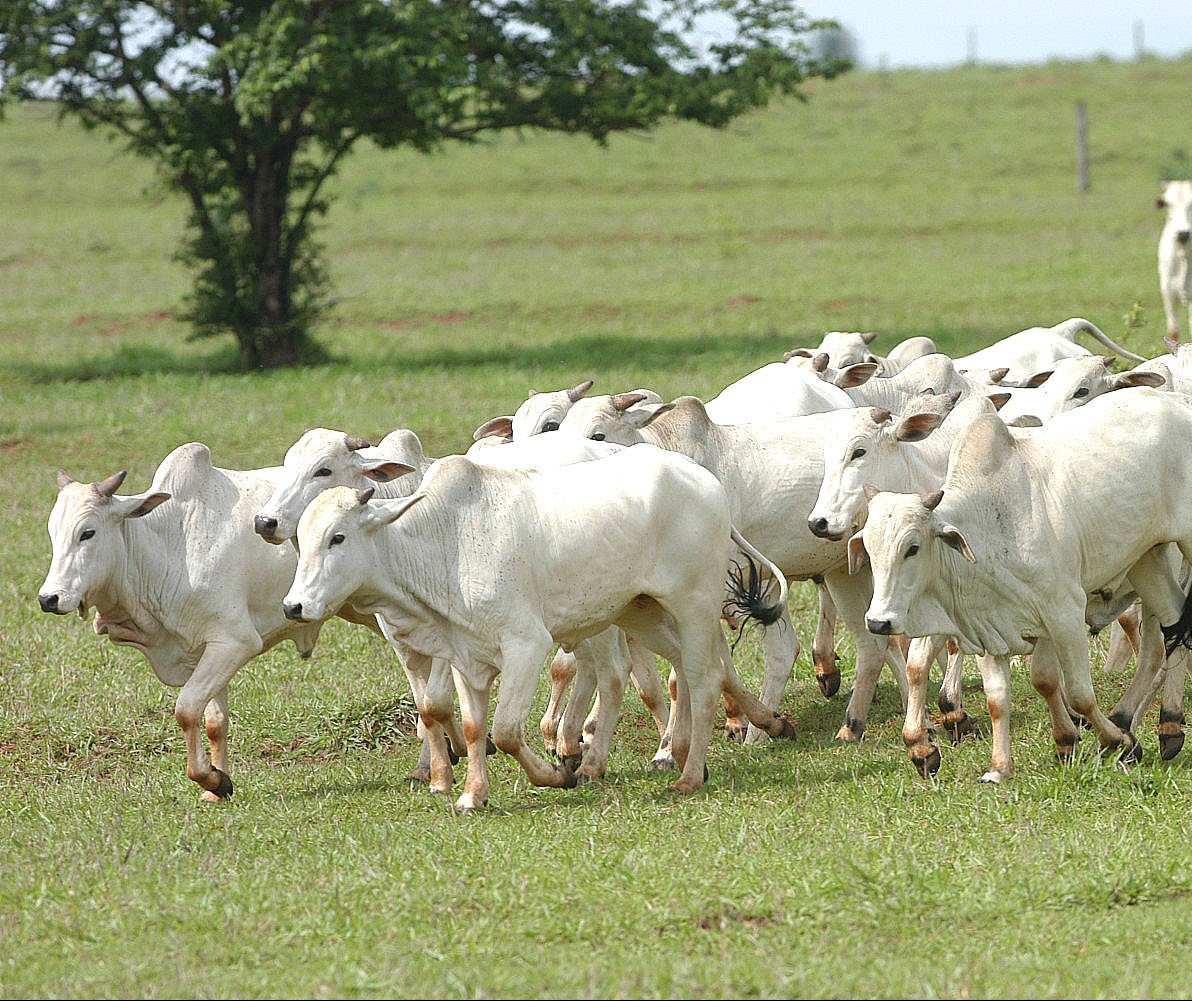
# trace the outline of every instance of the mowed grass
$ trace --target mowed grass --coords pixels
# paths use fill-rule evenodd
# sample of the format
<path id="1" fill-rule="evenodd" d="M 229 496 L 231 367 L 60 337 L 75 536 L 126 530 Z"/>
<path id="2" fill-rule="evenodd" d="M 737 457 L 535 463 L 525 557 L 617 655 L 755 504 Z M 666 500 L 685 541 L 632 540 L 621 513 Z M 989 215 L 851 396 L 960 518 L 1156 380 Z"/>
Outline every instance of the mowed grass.
<path id="1" fill-rule="evenodd" d="M 831 329 L 874 329 L 878 350 L 918 333 L 957 353 L 1029 326 L 1083 315 L 1141 354 L 1161 352 L 1163 327 L 1154 266 L 1159 175 L 1187 135 L 1188 61 L 850 75 L 716 133 L 678 126 L 609 143 L 525 134 L 427 157 L 363 149 L 345 164 L 322 235 L 339 305 L 320 334 L 340 360 L 317 370 L 238 375 L 230 342 L 191 342 L 175 316 L 190 279 L 173 260 L 185 209 L 156 185 L 152 169 L 95 135 L 55 126 L 51 107 L 15 108 L 0 126 L 0 650 L 0 997 L 358 997 L 1188 996 L 1185 960 L 1192 935 L 1192 856 L 1186 844 L 1192 757 L 1160 763 L 1151 713 L 1141 733 L 1147 760 L 1127 770 L 1087 749 L 1073 766 L 1056 763 L 1044 710 L 1020 671 L 1014 695 L 1015 778 L 999 789 L 977 784 L 990 756 L 986 713 L 974 673 L 965 694 L 983 733 L 945 756 L 937 779 L 924 782 L 905 760 L 897 691 L 886 675 L 861 745 L 835 743 L 853 664 L 842 632 L 843 694 L 824 701 L 802 654 L 783 707 L 800 725 L 797 740 L 749 747 L 714 741 L 707 787 L 682 799 L 645 768 L 655 743 L 652 724 L 629 694 L 606 781 L 575 791 L 533 789 L 509 759 L 494 758 L 491 808 L 468 818 L 404 779 L 417 758 L 399 665 L 374 637 L 332 622 L 310 661 L 282 646 L 258 659 L 232 683 L 234 800 L 212 808 L 187 779 L 172 698 L 137 654 L 99 640 L 85 623 L 42 615 L 34 597 L 50 560 L 46 525 L 57 467 L 90 481 L 127 468 L 126 492 L 143 491 L 162 456 L 186 440 L 204 440 L 224 467 L 272 465 L 307 427 L 329 426 L 377 438 L 398 425 L 415 429 L 432 456 L 465 450 L 478 424 L 515 408 L 529 389 L 557 389 L 594 377 L 598 393 L 638 387 L 709 397 L 736 378 Z M 1076 190 L 1075 101 L 1089 103 L 1092 189 Z M 1091 641 L 1103 706 L 1112 704 L 1128 679 L 1103 672 L 1104 639 Z M 796 627 L 809 648 L 815 596 L 808 585 L 795 589 Z M 760 647 L 748 636 L 737 651 L 747 681 L 760 685 Z"/>

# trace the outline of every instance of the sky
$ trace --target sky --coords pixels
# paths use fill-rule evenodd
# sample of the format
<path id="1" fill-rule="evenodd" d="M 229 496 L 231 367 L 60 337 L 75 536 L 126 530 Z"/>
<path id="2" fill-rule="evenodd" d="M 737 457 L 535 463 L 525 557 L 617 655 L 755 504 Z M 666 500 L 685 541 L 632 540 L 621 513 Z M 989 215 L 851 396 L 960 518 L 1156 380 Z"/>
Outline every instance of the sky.
<path id="1" fill-rule="evenodd" d="M 940 67 L 969 62 L 972 48 L 979 63 L 1013 64 L 1040 63 L 1052 58 L 1079 60 L 1106 54 L 1116 59 L 1132 59 L 1136 54 L 1136 24 L 1140 33 L 1144 52 L 1167 58 L 1192 51 L 1192 0 L 910 0 L 802 0 L 800 7 L 812 18 L 833 18 L 854 35 L 862 68 Z"/>

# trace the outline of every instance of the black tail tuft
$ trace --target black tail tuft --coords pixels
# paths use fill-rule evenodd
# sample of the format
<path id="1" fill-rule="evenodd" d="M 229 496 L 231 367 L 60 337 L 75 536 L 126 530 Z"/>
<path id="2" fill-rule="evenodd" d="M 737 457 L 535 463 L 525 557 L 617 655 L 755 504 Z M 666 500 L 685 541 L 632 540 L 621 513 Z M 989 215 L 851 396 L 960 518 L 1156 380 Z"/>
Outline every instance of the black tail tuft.
<path id="1" fill-rule="evenodd" d="M 747 554 L 743 554 L 746 561 L 746 567 L 734 562 L 728 573 L 727 583 L 729 596 L 722 609 L 726 617 L 742 619 L 766 626 L 772 625 L 780 620 L 783 610 L 780 602 L 766 603 L 770 588 L 770 581 L 763 585 L 758 564 Z"/>
<path id="2" fill-rule="evenodd" d="M 1186 598 L 1182 612 L 1178 620 L 1170 626 L 1161 626 L 1164 639 L 1166 656 L 1170 657 L 1178 647 L 1192 648 L 1192 594 Z"/>

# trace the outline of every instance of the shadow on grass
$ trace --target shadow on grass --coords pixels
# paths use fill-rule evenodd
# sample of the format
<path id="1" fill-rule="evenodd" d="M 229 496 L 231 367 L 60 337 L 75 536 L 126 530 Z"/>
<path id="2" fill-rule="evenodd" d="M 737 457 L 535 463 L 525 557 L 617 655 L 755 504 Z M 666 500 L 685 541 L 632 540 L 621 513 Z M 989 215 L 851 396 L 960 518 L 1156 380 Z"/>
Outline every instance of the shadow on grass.
<path id="1" fill-rule="evenodd" d="M 645 336 L 633 334 L 599 334 L 548 342 L 509 343 L 486 346 L 459 344 L 449 331 L 431 330 L 419 346 L 382 355 L 356 358 L 342 347 L 319 340 L 329 358 L 316 368 L 367 369 L 374 372 L 378 363 L 410 372 L 484 368 L 533 369 L 558 369 L 576 373 L 592 373 L 629 364 L 646 369 L 667 369 L 699 362 L 736 360 L 741 366 L 755 366 L 781 360 L 784 350 L 816 346 L 807 336 L 770 330 L 763 333 L 699 333 L 682 336 Z M 274 374 L 264 370 L 243 372 L 235 345 L 228 344 L 203 355 L 184 354 L 156 346 L 125 345 L 108 354 L 33 363 L 9 363 L 7 370 L 24 381 L 38 384 L 89 381 L 145 375 Z M 883 340 L 889 347 L 910 336 L 931 336 L 942 349 L 958 350 L 985 337 L 972 331 L 883 331 Z M 273 370 L 282 374 L 295 369 Z"/>

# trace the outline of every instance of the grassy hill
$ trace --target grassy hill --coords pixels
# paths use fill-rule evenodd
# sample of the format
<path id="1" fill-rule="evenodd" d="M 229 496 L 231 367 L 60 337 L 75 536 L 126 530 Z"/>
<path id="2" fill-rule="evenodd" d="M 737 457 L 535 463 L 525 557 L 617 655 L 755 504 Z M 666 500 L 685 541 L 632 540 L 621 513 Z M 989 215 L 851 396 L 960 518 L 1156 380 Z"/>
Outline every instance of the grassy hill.
<path id="1" fill-rule="evenodd" d="M 159 459 L 182 441 L 204 440 L 225 467 L 272 465 L 307 427 L 326 425 L 377 438 L 398 425 L 416 429 L 430 455 L 464 450 L 476 425 L 516 407 L 526 394 L 595 378 L 598 393 L 641 386 L 708 397 L 746 372 L 833 329 L 874 329 L 877 350 L 922 333 L 949 351 L 969 350 L 1023 328 L 1083 315 L 1141 354 L 1159 353 L 1163 328 L 1154 259 L 1161 219 L 1152 206 L 1162 172 L 1188 143 L 1187 87 L 1192 61 L 852 74 L 716 133 L 676 125 L 597 148 L 584 140 L 526 134 L 428 156 L 363 149 L 345 164 L 323 233 L 338 306 L 320 336 L 341 360 L 318 369 L 238 375 L 231 342 L 192 342 L 175 316 L 190 279 L 174 260 L 184 207 L 156 185 L 152 169 L 96 135 L 56 124 L 50 106 L 15 107 L 0 125 L 0 461 L 5 490 L 0 538 L 0 996 L 998 996 L 1187 996 L 1183 949 L 1192 935 L 1192 864 L 1180 832 L 1189 825 L 1190 755 L 1159 764 L 1153 731 L 1142 734 L 1149 759 L 1127 772 L 1088 754 L 1068 769 L 1055 764 L 1043 706 L 1019 677 L 1013 730 L 1019 775 L 1004 789 L 978 788 L 988 738 L 946 752 L 940 777 L 924 784 L 904 760 L 896 689 L 884 679 L 861 746 L 834 744 L 844 702 L 824 703 L 803 657 L 784 705 L 801 727 L 796 742 L 745 748 L 714 742 L 709 786 L 688 801 L 667 798 L 664 778 L 644 773 L 652 731 L 630 696 L 607 782 L 568 793 L 532 790 L 509 761 L 494 764 L 493 809 L 470 819 L 403 783 L 417 748 L 386 730 L 389 701 L 406 688 L 390 652 L 349 628 L 329 628 L 313 661 L 276 649 L 232 684 L 234 802 L 200 810 L 166 692 L 137 654 L 100 642 L 83 623 L 43 616 L 34 597 L 50 561 L 45 529 L 57 467 L 91 480 L 128 468 L 127 492 L 144 490 Z M 1089 105 L 1092 188 L 1076 190 L 1075 103 Z M 809 648 L 813 612 L 806 588 L 796 595 L 799 633 Z M 756 684 L 760 648 L 742 643 L 742 671 Z M 1125 679 L 1098 673 L 1107 705 Z"/>

